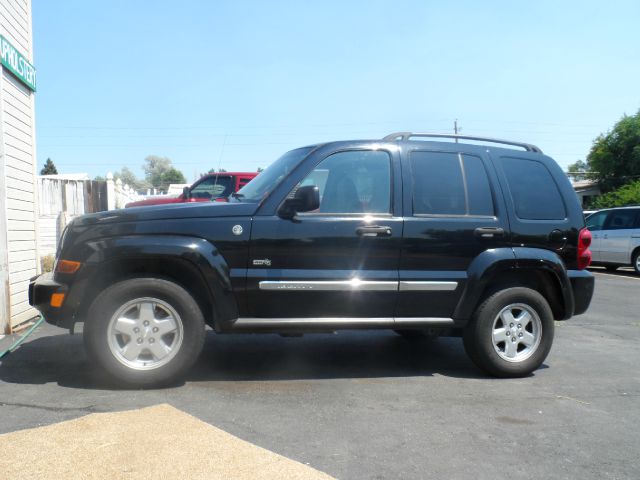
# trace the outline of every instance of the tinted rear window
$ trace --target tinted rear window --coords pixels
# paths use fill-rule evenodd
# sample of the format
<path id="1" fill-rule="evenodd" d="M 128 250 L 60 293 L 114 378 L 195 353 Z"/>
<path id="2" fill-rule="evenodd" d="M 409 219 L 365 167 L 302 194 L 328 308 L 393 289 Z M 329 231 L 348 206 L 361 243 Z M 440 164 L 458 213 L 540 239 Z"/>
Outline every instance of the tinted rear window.
<path id="1" fill-rule="evenodd" d="M 517 216 L 522 219 L 539 220 L 560 220 L 566 218 L 566 213 L 561 194 L 550 172 L 542 163 L 536 161 L 518 158 L 502 158 L 501 162 L 506 175 Z"/>
<path id="2" fill-rule="evenodd" d="M 488 178 L 481 159 L 475 156 L 463 155 L 455 153 L 415 151 L 410 154 L 413 177 L 413 213 L 429 215 L 459 215 L 490 216 L 494 215 L 493 199 Z"/>
<path id="3" fill-rule="evenodd" d="M 475 215 L 494 216 L 493 200 L 488 177 L 481 159 L 475 156 L 463 155 L 463 161 L 468 194 L 469 210 L 469 215 Z"/>

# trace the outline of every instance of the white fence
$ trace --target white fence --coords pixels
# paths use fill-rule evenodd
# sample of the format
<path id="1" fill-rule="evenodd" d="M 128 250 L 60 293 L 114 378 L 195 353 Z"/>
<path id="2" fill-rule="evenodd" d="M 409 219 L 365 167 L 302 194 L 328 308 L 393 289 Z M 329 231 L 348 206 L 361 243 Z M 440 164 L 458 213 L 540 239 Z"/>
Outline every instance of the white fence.
<path id="1" fill-rule="evenodd" d="M 123 184 L 120 178 L 114 181 L 112 173 L 110 171 L 107 175 L 107 188 L 108 210 L 119 209 L 124 208 L 127 203 L 143 199 L 146 197 L 139 194 L 127 184 Z"/>
<path id="2" fill-rule="evenodd" d="M 38 248 L 40 256 L 55 254 L 58 240 L 67 223 L 75 216 L 124 207 L 126 203 L 144 198 L 127 185 L 123 185 L 120 180 L 113 181 L 113 176 L 110 172 L 107 176 L 107 181 L 75 180 L 45 176 L 38 176 L 39 205 L 38 228 L 39 235 L 38 242 Z"/>

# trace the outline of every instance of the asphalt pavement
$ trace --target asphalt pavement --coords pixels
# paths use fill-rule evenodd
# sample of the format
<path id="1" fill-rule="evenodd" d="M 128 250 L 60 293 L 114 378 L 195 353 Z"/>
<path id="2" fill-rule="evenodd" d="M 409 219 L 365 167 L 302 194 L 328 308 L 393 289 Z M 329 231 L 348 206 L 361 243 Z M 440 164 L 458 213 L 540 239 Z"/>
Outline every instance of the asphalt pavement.
<path id="1" fill-rule="evenodd" d="M 587 314 L 556 324 L 555 344 L 543 367 L 527 378 L 510 380 L 489 378 L 479 372 L 465 356 L 460 338 L 442 338 L 435 341 L 408 341 L 390 332 L 346 332 L 289 338 L 272 335 L 217 335 L 209 332 L 202 356 L 183 385 L 160 390 L 120 390 L 107 383 L 85 358 L 81 337 L 47 325 L 42 327 L 18 349 L 0 361 L 0 434 L 50 424 L 96 412 L 113 412 L 167 403 L 233 435 L 342 479 L 376 478 L 537 479 L 640 479 L 640 278 L 628 270 L 610 274 L 596 268 L 596 295 Z"/>

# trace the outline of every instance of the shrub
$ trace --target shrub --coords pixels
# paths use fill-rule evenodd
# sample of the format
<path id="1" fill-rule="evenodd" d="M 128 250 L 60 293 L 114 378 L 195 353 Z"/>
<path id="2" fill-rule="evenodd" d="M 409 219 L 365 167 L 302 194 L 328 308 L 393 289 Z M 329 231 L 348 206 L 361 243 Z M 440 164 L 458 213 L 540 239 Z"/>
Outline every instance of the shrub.
<path id="1" fill-rule="evenodd" d="M 640 205 L 640 180 L 627 184 L 617 189 L 602 195 L 593 200 L 590 205 L 590 208 L 595 209 L 618 207 L 632 205 Z"/>
<path id="2" fill-rule="evenodd" d="M 45 256 L 41 257 L 40 262 L 41 260 L 41 269 L 43 273 L 45 273 L 53 271 L 53 269 L 55 261 L 55 256 L 50 254 Z"/>

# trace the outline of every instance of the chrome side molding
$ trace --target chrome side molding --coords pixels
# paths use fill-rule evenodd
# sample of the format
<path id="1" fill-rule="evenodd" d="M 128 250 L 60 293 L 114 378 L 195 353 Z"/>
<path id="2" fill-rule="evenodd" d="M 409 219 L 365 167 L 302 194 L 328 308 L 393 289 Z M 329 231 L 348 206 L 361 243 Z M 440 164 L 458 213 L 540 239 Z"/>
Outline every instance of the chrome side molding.
<path id="1" fill-rule="evenodd" d="M 366 291 L 452 291 L 457 288 L 458 282 L 452 281 L 377 281 L 353 279 L 347 280 L 326 281 L 322 280 L 300 281 L 279 281 L 265 280 L 259 282 L 259 290 L 304 291 L 340 291 L 345 290 Z"/>
<path id="2" fill-rule="evenodd" d="M 455 281 L 399 281 L 399 291 L 452 291 L 456 289 L 459 283 Z"/>
<path id="3" fill-rule="evenodd" d="M 299 329 L 313 329 L 325 331 L 329 330 L 352 329 L 383 329 L 405 327 L 413 328 L 428 327 L 451 327 L 455 325 L 454 320 L 450 318 L 428 317 L 423 318 L 417 317 L 382 317 L 372 318 L 350 317 L 284 318 L 272 318 L 242 317 L 237 319 L 231 327 L 231 331 L 248 331 L 252 332 L 269 331 L 283 331 Z"/>

